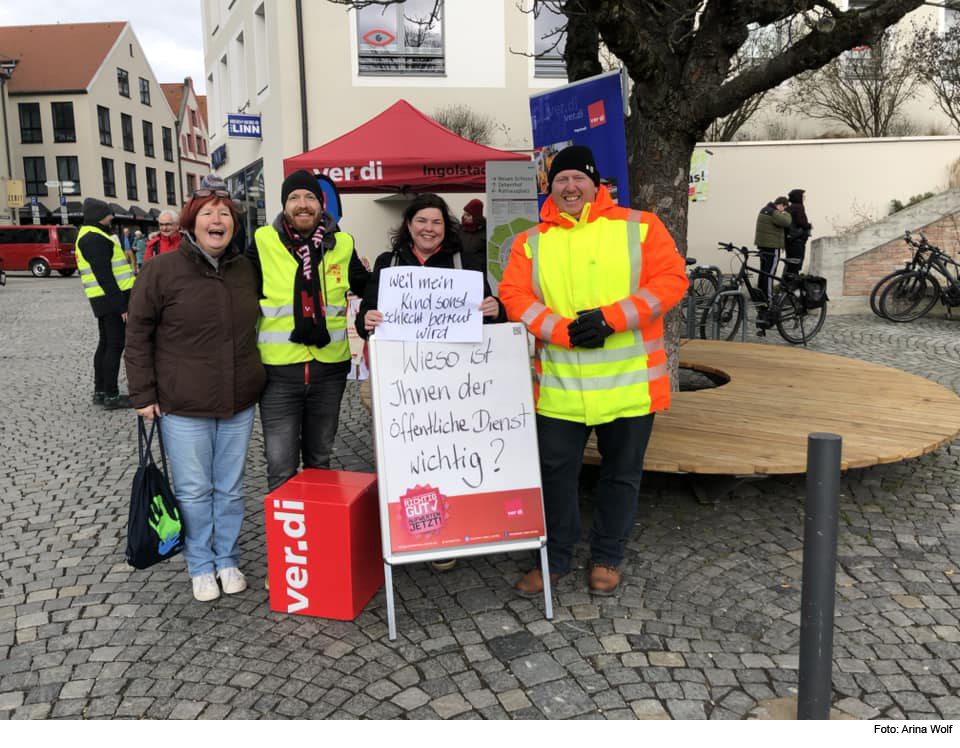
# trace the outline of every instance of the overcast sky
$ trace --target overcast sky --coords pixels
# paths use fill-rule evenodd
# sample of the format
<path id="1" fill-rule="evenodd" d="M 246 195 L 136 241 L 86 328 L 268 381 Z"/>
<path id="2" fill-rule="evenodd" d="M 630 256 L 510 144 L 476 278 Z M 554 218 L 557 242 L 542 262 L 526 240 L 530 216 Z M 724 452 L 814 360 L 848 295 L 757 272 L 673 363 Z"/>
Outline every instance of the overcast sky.
<path id="1" fill-rule="evenodd" d="M 135 0 L 47 0 L 42 3 L 32 3 L 14 0 L 0 0 L 0 26 L 23 25 L 42 23 L 110 21 L 129 21 L 147 57 L 149 63 L 159 83 L 181 82 L 187 76 L 191 76 L 198 94 L 205 94 L 200 4 L 200 0 L 162 0 L 153 4 Z M 42 14 L 28 12 L 30 6 L 42 9 Z"/>

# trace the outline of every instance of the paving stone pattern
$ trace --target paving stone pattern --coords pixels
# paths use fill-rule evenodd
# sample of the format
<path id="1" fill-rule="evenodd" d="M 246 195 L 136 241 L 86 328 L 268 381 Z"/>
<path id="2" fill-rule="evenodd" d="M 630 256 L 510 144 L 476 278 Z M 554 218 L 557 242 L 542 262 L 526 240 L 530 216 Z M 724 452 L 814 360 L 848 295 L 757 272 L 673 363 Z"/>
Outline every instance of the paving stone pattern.
<path id="1" fill-rule="evenodd" d="M 146 571 L 131 570 L 123 560 L 128 495 L 136 461 L 135 420 L 130 412 L 106 412 L 90 404 L 95 323 L 75 279 L 12 276 L 0 296 L 0 716 L 6 718 L 366 718 L 519 719 L 542 718 L 743 719 L 764 700 L 796 695 L 798 663 L 803 477 L 778 477 L 745 485 L 715 506 L 699 505 L 680 476 L 647 475 L 619 594 L 609 599 L 590 596 L 585 585 L 585 547 L 576 555 L 576 572 L 558 582 L 554 620 L 545 621 L 541 601 L 516 598 L 510 587 L 531 562 L 526 553 L 475 558 L 442 575 L 421 563 L 397 570 L 398 640 L 389 642 L 382 590 L 353 623 L 275 614 L 266 602 L 262 503 L 266 483 L 259 424 L 251 441 L 246 484 L 248 514 L 240 540 L 241 564 L 252 584 L 246 593 L 208 603 L 194 602 L 181 558 Z M 842 484 L 833 705 L 854 718 L 960 719 L 960 440 L 918 459 L 845 473 Z M 877 361 L 924 375 L 960 392 L 960 322 L 933 319 L 901 326 L 866 317 L 832 317 L 810 348 Z M 345 399 L 335 461 L 340 469 L 373 470 L 368 418 L 351 384 Z M 586 474 L 583 495 L 589 500 L 593 475 Z"/>

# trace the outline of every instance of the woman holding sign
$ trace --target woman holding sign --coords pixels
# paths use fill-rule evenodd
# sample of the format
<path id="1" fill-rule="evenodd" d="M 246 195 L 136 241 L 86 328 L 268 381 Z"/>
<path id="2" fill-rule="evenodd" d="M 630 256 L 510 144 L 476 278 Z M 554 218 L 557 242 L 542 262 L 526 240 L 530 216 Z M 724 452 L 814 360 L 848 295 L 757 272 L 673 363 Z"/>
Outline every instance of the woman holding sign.
<path id="1" fill-rule="evenodd" d="M 367 283 L 357 317 L 357 331 L 365 340 L 383 320 L 383 314 L 377 309 L 381 270 L 391 267 L 423 267 L 472 270 L 484 273 L 484 297 L 480 306 L 484 324 L 506 322 L 506 311 L 499 299 L 493 296 L 485 275 L 482 257 L 468 257 L 463 254 L 459 231 L 444 200 L 436 194 L 426 193 L 417 196 L 405 210 L 401 224 L 392 232 L 392 249 L 377 258 L 372 274 Z M 456 560 L 432 561 L 433 567 L 440 572 L 453 569 Z"/>
<path id="2" fill-rule="evenodd" d="M 501 301 L 492 295 L 481 261 L 463 255 L 459 231 L 445 201 L 434 193 L 425 193 L 417 196 L 405 210 L 402 222 L 392 233 L 392 249 L 377 258 L 372 275 L 367 283 L 357 318 L 357 331 L 365 340 L 383 319 L 383 314 L 377 310 L 381 270 L 390 267 L 424 267 L 471 270 L 484 272 L 484 298 L 480 306 L 484 323 L 506 322 L 506 313 Z"/>

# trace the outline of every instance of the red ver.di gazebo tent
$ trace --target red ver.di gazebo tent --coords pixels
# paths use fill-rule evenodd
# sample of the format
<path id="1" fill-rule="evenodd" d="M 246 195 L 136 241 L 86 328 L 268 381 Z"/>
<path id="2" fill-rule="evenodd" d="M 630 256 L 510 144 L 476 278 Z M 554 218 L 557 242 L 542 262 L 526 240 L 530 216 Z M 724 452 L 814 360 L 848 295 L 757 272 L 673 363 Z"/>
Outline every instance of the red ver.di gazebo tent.
<path id="1" fill-rule="evenodd" d="M 353 193 L 372 193 L 414 191 L 460 192 L 484 192 L 486 161 L 528 161 L 529 155 L 491 148 L 465 139 L 446 129 L 402 99 L 380 114 L 349 132 L 319 147 L 284 160 L 284 176 L 299 169 L 326 175 L 335 182 L 339 191 Z"/>

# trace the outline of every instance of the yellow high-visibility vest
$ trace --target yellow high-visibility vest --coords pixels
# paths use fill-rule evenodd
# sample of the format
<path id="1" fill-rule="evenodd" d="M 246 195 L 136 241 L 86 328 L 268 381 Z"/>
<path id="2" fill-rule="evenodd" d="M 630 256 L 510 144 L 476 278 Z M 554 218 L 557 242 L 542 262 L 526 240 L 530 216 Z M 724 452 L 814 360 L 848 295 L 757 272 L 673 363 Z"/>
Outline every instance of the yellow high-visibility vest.
<path id="1" fill-rule="evenodd" d="M 104 296 L 105 292 L 99 284 L 88 261 L 83 255 L 81 241 L 86 234 L 91 233 L 98 234 L 110 241 L 113 246 L 113 251 L 111 259 L 111 269 L 118 286 L 121 291 L 129 290 L 134 285 L 134 273 L 120 245 L 113 238 L 100 228 L 93 226 L 84 225 L 79 230 L 75 245 L 76 260 L 80 278 L 85 293 L 88 298 L 95 298 Z"/>
<path id="2" fill-rule="evenodd" d="M 263 279 L 263 297 L 260 301 L 261 316 L 258 323 L 258 347 L 262 362 L 267 365 L 280 365 L 313 361 L 333 363 L 349 360 L 350 354 L 346 325 L 346 293 L 349 288 L 348 270 L 353 251 L 353 239 L 349 234 L 337 231 L 335 247 L 323 255 L 323 262 L 318 264 L 314 270 L 324 273 L 322 283 L 325 319 L 331 342 L 322 348 L 289 341 L 289 337 L 294 328 L 294 293 L 298 262 L 283 244 L 275 229 L 270 226 L 263 226 L 254 233 Z"/>
<path id="3" fill-rule="evenodd" d="M 532 288 L 539 301 L 561 317 L 576 318 L 578 312 L 613 304 L 637 292 L 642 266 L 642 247 L 649 225 L 632 217 L 626 220 L 600 217 L 588 222 L 582 219 L 571 228 L 552 227 L 543 233 L 529 231 L 525 249 L 532 262 Z M 650 382 L 667 374 L 665 364 L 648 366 L 648 354 L 663 348 L 663 339 L 644 341 L 641 330 L 629 330 L 609 335 L 601 349 L 566 348 L 544 341 L 538 347 L 540 364 L 537 412 L 546 416 L 593 425 L 609 422 L 618 418 L 646 415 L 651 412 Z"/>

